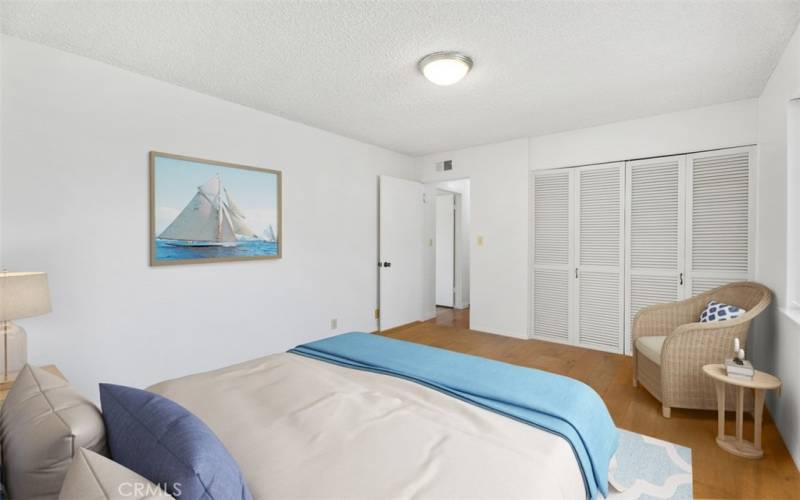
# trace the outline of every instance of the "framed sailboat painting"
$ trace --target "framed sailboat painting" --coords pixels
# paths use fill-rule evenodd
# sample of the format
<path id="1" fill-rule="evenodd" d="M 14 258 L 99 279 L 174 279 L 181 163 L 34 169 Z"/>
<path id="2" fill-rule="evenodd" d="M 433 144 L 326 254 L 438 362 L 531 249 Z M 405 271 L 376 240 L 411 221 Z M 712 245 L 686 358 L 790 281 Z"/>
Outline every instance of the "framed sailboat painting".
<path id="1" fill-rule="evenodd" d="M 280 258 L 282 254 L 281 194 L 282 180 L 280 171 L 150 151 L 149 161 L 150 177 L 150 263 L 154 266 L 165 265 Z"/>

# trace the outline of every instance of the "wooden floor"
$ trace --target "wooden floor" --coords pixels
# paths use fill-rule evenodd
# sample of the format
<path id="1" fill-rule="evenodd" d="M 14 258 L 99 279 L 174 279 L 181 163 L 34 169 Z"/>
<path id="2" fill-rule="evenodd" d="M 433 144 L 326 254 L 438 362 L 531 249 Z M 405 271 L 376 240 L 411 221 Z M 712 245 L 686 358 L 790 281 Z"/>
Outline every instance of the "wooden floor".
<path id="1" fill-rule="evenodd" d="M 642 387 L 632 388 L 632 357 L 535 340 L 522 340 L 469 330 L 468 310 L 440 309 L 436 319 L 389 331 L 387 336 L 541 369 L 578 379 L 593 387 L 603 398 L 617 426 L 621 428 L 655 437 L 692 448 L 694 498 L 756 498 L 785 499 L 800 498 L 800 475 L 771 418 L 766 414 L 763 429 L 764 459 L 750 460 L 736 457 L 720 449 L 715 442 L 717 412 L 673 409 L 671 419 L 661 417 L 661 404 Z M 745 438 L 752 437 L 752 420 L 745 415 Z M 733 434 L 733 413 L 728 414 L 728 433 Z"/>

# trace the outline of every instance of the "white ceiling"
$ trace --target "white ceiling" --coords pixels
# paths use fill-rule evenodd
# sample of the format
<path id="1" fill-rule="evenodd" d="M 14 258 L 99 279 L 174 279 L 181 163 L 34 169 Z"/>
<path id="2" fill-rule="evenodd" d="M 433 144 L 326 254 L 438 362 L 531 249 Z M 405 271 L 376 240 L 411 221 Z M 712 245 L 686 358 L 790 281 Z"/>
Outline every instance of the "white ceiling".
<path id="1" fill-rule="evenodd" d="M 596 1 L 463 2 L 399 1 L 357 2 L 2 2 L 2 32 L 79 54 L 195 90 L 401 152 L 415 155 L 594 125 L 758 96 L 800 18 L 800 1 Z M 462 50 L 474 58 L 475 68 L 462 83 L 444 88 L 431 85 L 417 72 L 416 63 L 424 54 L 441 50 Z"/>

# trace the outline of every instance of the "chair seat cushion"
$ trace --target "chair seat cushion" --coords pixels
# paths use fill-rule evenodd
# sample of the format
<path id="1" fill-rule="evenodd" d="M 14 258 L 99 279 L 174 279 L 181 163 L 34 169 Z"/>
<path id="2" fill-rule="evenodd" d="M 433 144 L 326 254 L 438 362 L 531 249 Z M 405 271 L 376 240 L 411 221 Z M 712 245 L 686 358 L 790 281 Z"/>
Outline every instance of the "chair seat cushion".
<path id="1" fill-rule="evenodd" d="M 659 365 L 661 360 L 661 352 L 666 336 L 648 336 L 644 337 L 641 337 L 636 340 L 636 349 L 649 359 L 651 361 Z"/>

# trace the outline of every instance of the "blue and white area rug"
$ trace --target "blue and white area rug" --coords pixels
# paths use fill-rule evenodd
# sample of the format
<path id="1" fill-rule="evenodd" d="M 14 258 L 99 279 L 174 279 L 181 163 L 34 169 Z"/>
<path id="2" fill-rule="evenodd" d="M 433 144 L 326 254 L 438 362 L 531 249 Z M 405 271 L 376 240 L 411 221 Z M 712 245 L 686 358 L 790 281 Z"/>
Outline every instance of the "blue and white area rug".
<path id="1" fill-rule="evenodd" d="M 691 449 L 647 436 L 620 429 L 620 441 L 618 450 L 611 464 L 609 475 L 609 500 L 656 499 L 692 499 L 692 478 Z"/>

